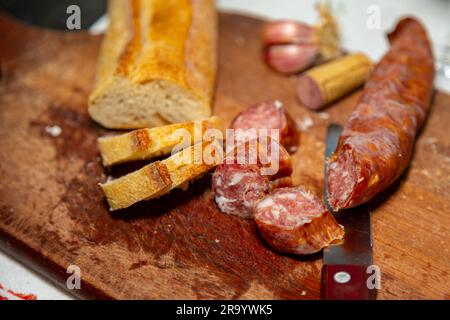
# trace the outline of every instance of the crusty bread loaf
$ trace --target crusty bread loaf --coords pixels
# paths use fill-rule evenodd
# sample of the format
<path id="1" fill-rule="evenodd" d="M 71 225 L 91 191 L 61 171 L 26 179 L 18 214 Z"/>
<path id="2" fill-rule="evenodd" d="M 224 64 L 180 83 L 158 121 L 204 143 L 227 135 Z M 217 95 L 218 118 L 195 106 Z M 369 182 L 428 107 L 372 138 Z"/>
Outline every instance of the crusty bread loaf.
<path id="1" fill-rule="evenodd" d="M 202 140 L 206 130 L 211 129 L 217 129 L 222 131 L 220 119 L 215 116 L 208 119 L 204 120 L 186 122 L 178 124 L 174 124 L 146 129 L 139 129 L 123 134 L 112 136 L 102 137 L 98 139 L 100 152 L 104 165 L 108 166 L 129 161 L 144 159 L 149 159 L 171 153 L 174 148 L 183 149 Z"/>
<path id="2" fill-rule="evenodd" d="M 102 45 L 98 63 L 96 85 L 89 99 L 89 113 L 93 119 L 108 128 L 132 129 L 150 127 L 207 118 L 211 113 L 211 105 L 216 69 L 216 16 L 213 0 L 109 0 L 109 10 L 110 25 Z"/>
<path id="3" fill-rule="evenodd" d="M 199 177 L 217 165 L 222 162 L 221 154 L 217 152 L 221 146 L 216 139 L 210 139 L 198 143 L 175 154 L 164 160 L 151 163 L 138 170 L 119 178 L 100 185 L 105 195 L 110 206 L 111 211 L 127 207 L 141 200 L 146 200 L 158 197 L 166 193 L 175 188 L 186 188 L 189 182 Z"/>

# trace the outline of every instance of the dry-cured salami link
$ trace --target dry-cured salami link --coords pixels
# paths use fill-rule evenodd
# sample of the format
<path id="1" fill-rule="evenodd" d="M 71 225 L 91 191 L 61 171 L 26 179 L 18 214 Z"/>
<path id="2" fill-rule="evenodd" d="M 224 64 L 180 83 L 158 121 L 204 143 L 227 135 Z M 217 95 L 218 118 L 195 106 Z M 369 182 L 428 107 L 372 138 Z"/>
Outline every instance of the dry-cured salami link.
<path id="1" fill-rule="evenodd" d="M 295 123 L 291 117 L 286 111 L 280 101 L 276 100 L 274 101 L 264 102 L 257 105 L 251 106 L 236 116 L 230 127 L 232 129 L 240 129 L 245 132 L 249 130 L 256 130 L 256 135 L 258 129 L 279 129 L 279 137 L 274 136 L 289 152 L 293 152 L 297 147 L 299 139 L 299 133 L 296 127 Z M 238 132 L 237 136 L 238 140 L 244 136 Z M 268 135 L 272 134 L 269 130 Z"/>
<path id="2" fill-rule="evenodd" d="M 262 200 L 255 206 L 254 217 L 260 232 L 265 240 L 275 249 L 282 252 L 301 254 L 311 254 L 319 251 L 334 241 L 338 240 L 343 238 L 344 232 L 343 227 L 337 223 L 331 213 L 327 211 L 322 201 L 311 193 L 299 187 L 284 188 L 277 189 Z"/>
<path id="3" fill-rule="evenodd" d="M 254 206 L 257 202 L 267 195 L 270 190 L 270 184 L 268 178 L 260 174 L 260 170 L 258 166 L 254 165 L 222 164 L 217 167 L 213 176 L 212 186 L 215 196 L 215 200 L 219 208 L 222 212 L 239 216 L 245 218 L 251 218 Z"/>
<path id="4" fill-rule="evenodd" d="M 329 160 L 328 173 L 328 202 L 334 210 L 353 207 L 368 201 L 392 184 L 403 172 L 409 163 L 416 135 L 423 123 L 430 104 L 430 100 L 433 88 L 434 64 L 430 43 L 425 30 L 419 22 L 411 17 L 400 20 L 393 32 L 388 35 L 391 48 L 375 68 L 364 88 L 362 97 L 345 125 L 337 147 L 333 155 Z"/>

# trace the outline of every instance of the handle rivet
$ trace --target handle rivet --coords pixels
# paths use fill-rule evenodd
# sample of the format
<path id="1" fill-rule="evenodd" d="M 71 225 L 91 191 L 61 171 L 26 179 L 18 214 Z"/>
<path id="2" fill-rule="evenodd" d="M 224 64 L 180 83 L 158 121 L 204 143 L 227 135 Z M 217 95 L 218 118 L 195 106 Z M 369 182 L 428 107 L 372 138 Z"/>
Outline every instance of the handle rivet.
<path id="1" fill-rule="evenodd" d="M 342 284 L 348 283 L 350 281 L 351 277 L 349 273 L 342 271 L 334 274 L 334 278 L 333 276 L 335 282 Z"/>

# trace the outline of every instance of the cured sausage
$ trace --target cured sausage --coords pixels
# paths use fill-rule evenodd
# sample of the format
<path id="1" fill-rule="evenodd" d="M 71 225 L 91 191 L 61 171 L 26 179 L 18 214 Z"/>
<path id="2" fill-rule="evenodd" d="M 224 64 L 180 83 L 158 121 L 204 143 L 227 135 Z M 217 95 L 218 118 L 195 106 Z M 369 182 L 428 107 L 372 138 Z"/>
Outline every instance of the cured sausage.
<path id="1" fill-rule="evenodd" d="M 289 152 L 294 152 L 297 147 L 299 139 L 299 132 L 292 117 L 288 114 L 280 101 L 276 100 L 274 101 L 265 102 L 248 107 L 247 109 L 237 115 L 232 122 L 230 128 L 233 129 L 240 129 L 245 132 L 236 131 L 236 137 L 239 142 L 243 141 L 245 137 L 245 133 L 251 129 L 257 130 L 260 129 L 279 129 L 279 136 L 273 135 L 269 131 L 268 134 L 279 141 Z"/>
<path id="2" fill-rule="evenodd" d="M 235 147 L 232 151 L 227 153 L 223 163 L 216 168 L 212 181 L 212 187 L 215 194 L 215 200 L 219 208 L 222 212 L 235 215 L 246 218 L 252 218 L 252 210 L 255 203 L 263 198 L 270 190 L 278 187 L 291 185 L 292 163 L 289 153 L 279 144 L 277 140 L 269 138 L 267 142 L 259 141 L 256 139 L 242 143 Z"/>
<path id="3" fill-rule="evenodd" d="M 347 55 L 316 67 L 300 75 L 297 79 L 297 96 L 302 105 L 314 110 L 318 109 L 340 98 L 363 84 L 369 75 L 372 68 L 372 63 L 364 54 L 360 53 Z"/>
<path id="4" fill-rule="evenodd" d="M 285 187 L 291 187 L 293 184 L 292 177 L 290 176 L 285 176 L 287 177 L 283 177 L 273 180 L 270 181 L 271 187 L 271 189 L 275 189 Z"/>
<path id="5" fill-rule="evenodd" d="M 255 204 L 269 193 L 270 189 L 270 184 L 268 178 L 260 174 L 260 170 L 258 166 L 254 165 L 228 164 L 221 164 L 216 169 L 213 175 L 212 186 L 215 196 L 215 200 L 220 210 L 225 213 L 236 215 L 243 218 L 251 218 L 253 210 Z"/>
<path id="6" fill-rule="evenodd" d="M 224 162 L 216 168 L 212 181 L 212 187 L 215 194 L 215 201 L 222 212 L 246 218 L 252 218 L 253 206 L 274 188 L 284 186 L 291 185 L 292 163 L 291 156 L 279 141 L 280 137 L 287 143 L 292 146 L 297 144 L 298 135 L 292 120 L 284 111 L 280 102 L 276 101 L 260 104 L 249 108 L 237 116 L 231 125 L 232 129 L 240 129 L 233 132 L 232 136 L 227 136 L 227 150 Z M 264 135 L 258 134 L 257 129 L 280 129 L 280 136 L 271 136 L 269 131 Z M 228 150 L 229 142 L 232 142 L 230 151 Z"/>
<path id="7" fill-rule="evenodd" d="M 257 165 L 260 169 L 261 174 L 268 177 L 269 180 L 274 180 L 290 176 L 293 170 L 292 163 L 292 159 L 290 155 L 286 150 L 277 140 L 267 137 L 267 139 L 254 139 L 243 142 L 239 144 L 229 152 L 227 152 L 224 162 L 226 164 L 244 164 Z"/>
<path id="8" fill-rule="evenodd" d="M 424 27 L 415 18 L 405 18 L 398 23 L 394 31 L 388 35 L 391 48 L 375 68 L 364 88 L 363 93 L 355 109 L 346 123 L 333 156 L 328 159 L 328 201 L 333 210 L 353 207 L 368 201 L 392 184 L 404 171 L 409 164 L 416 135 L 423 123 L 429 108 L 433 88 L 434 64 L 431 45 Z"/>
<path id="9" fill-rule="evenodd" d="M 264 239 L 276 250 L 287 253 L 304 254 L 311 254 L 319 251 L 334 241 L 342 239 L 344 235 L 344 229 L 335 220 L 331 213 L 327 211 L 323 203 L 319 198 L 300 187 L 292 187 L 277 189 L 256 204 L 254 212 L 254 217 L 259 230 Z"/>

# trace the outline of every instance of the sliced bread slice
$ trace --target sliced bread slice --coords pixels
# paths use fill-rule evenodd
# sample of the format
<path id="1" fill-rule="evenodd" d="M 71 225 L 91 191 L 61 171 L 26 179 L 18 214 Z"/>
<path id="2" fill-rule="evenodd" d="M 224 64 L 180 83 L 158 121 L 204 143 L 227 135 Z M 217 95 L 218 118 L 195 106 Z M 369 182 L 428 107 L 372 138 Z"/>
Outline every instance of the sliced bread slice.
<path id="1" fill-rule="evenodd" d="M 100 185 L 105 195 L 110 206 L 110 211 L 125 208 L 141 200 L 146 200 L 158 197 L 176 188 L 187 188 L 189 182 L 201 176 L 217 165 L 222 162 L 222 155 L 221 150 L 222 146 L 217 139 L 210 139 L 198 143 L 177 153 L 162 161 L 158 161 L 145 166 L 138 170 L 115 180 L 109 181 Z"/>
<path id="2" fill-rule="evenodd" d="M 214 116 L 209 119 L 182 123 L 146 129 L 139 129 L 121 135 L 102 137 L 98 139 L 100 153 L 103 161 L 103 165 L 108 166 L 129 161 L 148 159 L 169 154 L 176 148 L 180 150 L 190 146 L 202 140 L 206 130 L 211 129 L 215 129 L 222 130 L 220 119 Z"/>

